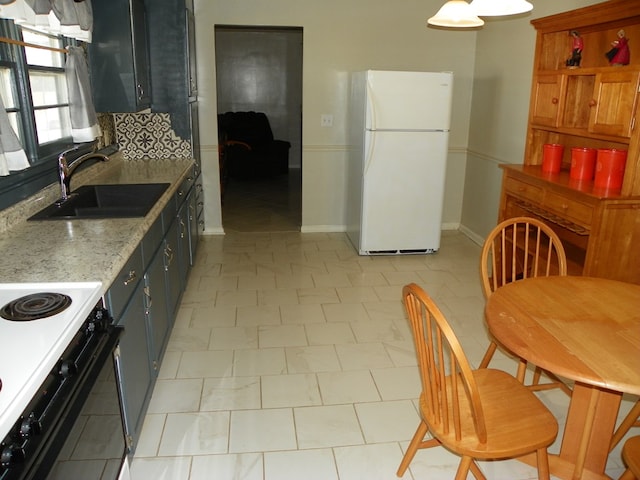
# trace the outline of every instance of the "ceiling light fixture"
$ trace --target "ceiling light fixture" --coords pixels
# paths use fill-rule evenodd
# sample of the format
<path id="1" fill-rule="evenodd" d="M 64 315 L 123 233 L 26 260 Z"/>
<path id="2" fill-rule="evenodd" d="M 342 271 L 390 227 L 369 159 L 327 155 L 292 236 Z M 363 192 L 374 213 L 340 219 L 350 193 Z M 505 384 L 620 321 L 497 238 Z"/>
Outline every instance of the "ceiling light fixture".
<path id="1" fill-rule="evenodd" d="M 533 9 L 533 5 L 529 2 L 525 0 L 472 0 L 470 6 L 473 13 L 478 16 L 501 16 L 512 15 L 529 12 Z"/>
<path id="2" fill-rule="evenodd" d="M 450 0 L 446 2 L 434 16 L 428 19 L 428 24 L 436 26 L 462 28 L 469 28 L 482 26 L 485 22 L 477 16 L 472 10 L 470 4 L 463 0 Z"/>

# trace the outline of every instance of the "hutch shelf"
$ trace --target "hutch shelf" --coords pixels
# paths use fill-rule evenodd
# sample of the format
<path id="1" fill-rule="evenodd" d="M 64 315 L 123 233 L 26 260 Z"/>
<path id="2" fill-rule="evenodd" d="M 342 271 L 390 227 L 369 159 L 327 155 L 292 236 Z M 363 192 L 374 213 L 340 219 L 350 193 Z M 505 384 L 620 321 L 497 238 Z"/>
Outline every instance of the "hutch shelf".
<path id="1" fill-rule="evenodd" d="M 502 165 L 503 177 L 499 220 L 519 215 L 535 216 L 547 222 L 562 239 L 569 261 L 569 274 L 595 276 L 640 283 L 640 132 L 636 125 L 639 110 L 638 93 L 640 86 L 640 2 L 612 0 L 598 4 L 531 21 L 537 33 L 524 165 Z M 627 160 L 621 189 L 607 190 L 596 188 L 592 180 L 576 181 L 569 177 L 572 147 L 611 148 L 627 150 Z M 622 29 L 631 47 L 631 60 L 628 65 L 611 66 L 605 54 Z M 543 145 L 549 143 L 565 145 L 561 173 L 551 174 L 542 172 Z M 584 45 L 580 67 L 566 67 L 566 61 L 570 56 L 573 30 L 580 32 Z"/>

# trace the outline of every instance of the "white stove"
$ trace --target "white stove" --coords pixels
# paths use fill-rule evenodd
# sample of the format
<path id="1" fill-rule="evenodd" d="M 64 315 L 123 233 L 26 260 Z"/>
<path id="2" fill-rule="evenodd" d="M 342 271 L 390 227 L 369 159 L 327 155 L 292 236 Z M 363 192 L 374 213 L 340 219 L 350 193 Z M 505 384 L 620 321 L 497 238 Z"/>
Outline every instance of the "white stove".
<path id="1" fill-rule="evenodd" d="M 10 302 L 27 295 L 45 292 L 65 294 L 72 301 L 64 310 L 45 318 L 26 321 L 13 321 L 0 317 L 0 438 L 4 437 L 37 391 L 100 298 L 102 287 L 101 282 L 58 282 L 54 283 L 34 283 L 0 284 L 0 309 Z"/>

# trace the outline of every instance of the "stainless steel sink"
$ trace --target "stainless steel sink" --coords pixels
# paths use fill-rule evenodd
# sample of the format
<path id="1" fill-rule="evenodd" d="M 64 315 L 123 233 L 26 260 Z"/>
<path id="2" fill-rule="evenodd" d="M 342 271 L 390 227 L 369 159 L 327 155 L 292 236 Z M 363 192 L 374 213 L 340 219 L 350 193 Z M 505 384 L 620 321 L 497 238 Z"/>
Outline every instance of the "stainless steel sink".
<path id="1" fill-rule="evenodd" d="M 80 187 L 72 193 L 65 202 L 55 202 L 31 217 L 28 220 L 85 219 L 124 218 L 133 217 L 144 217 L 163 194 L 169 186 L 169 183 L 151 183 L 147 184 L 123 184 L 101 185 L 87 185 Z"/>

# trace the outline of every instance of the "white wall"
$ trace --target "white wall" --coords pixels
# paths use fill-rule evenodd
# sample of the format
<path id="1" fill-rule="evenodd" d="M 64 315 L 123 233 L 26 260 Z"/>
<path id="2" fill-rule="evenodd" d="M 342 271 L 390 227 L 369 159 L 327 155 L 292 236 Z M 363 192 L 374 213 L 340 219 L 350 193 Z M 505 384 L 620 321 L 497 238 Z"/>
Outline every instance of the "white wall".
<path id="1" fill-rule="evenodd" d="M 497 166 L 502 163 L 523 163 L 535 43 L 535 30 L 530 23 L 532 19 L 582 7 L 599 2 L 599 0 L 533 0 L 534 10 L 528 14 L 487 20 L 482 30 L 478 32 L 473 85 L 473 99 L 470 121 L 469 150 L 467 160 L 463 207 L 461 221 L 463 230 L 478 240 L 484 238 L 497 222 L 502 170 Z M 567 59 L 571 49 L 571 40 L 567 36 Z"/>
<path id="2" fill-rule="evenodd" d="M 256 0 L 195 0 L 195 8 L 200 108 L 200 120 L 207 232 L 222 232 L 217 163 L 214 25 L 250 25 L 303 27 L 303 145 L 302 150 L 303 194 L 302 231 L 341 231 L 345 229 L 344 184 L 347 154 L 346 123 L 348 72 L 368 69 L 422 70 L 427 71 L 449 70 L 454 72 L 454 99 L 443 223 L 454 227 L 459 224 L 461 213 L 473 83 L 476 32 L 443 30 L 426 27 L 426 21 L 442 4 L 442 0 L 406 0 L 402 2 L 390 2 L 383 0 L 305 0 L 274 0 L 267 2 Z M 321 114 L 332 114 L 334 118 L 333 128 L 320 127 Z"/>

